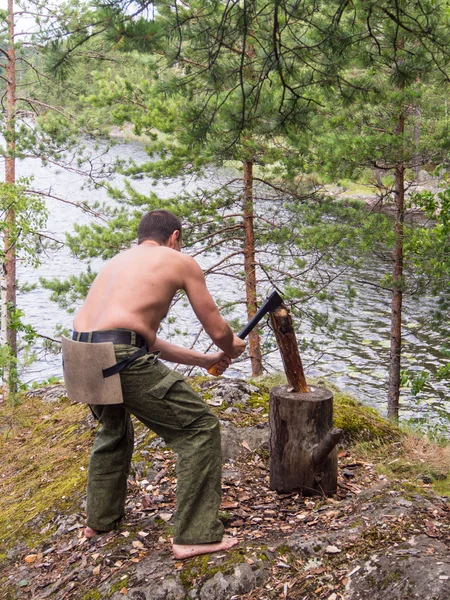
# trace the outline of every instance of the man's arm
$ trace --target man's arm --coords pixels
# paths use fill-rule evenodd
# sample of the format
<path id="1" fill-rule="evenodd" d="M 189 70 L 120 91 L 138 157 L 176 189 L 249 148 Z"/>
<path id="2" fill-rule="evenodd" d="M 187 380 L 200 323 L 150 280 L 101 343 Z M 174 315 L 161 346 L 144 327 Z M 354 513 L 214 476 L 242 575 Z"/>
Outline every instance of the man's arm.
<path id="1" fill-rule="evenodd" d="M 185 257 L 186 261 L 186 267 L 184 275 L 184 288 L 193 309 L 205 330 L 212 340 L 225 354 L 231 358 L 237 358 L 245 349 L 245 342 L 236 336 L 229 325 L 222 317 L 216 304 L 207 288 L 203 272 L 195 260 L 190 257 Z"/>
<path id="2" fill-rule="evenodd" d="M 157 350 L 161 352 L 161 359 L 176 363 L 187 365 L 198 366 L 207 369 L 219 362 L 220 375 L 224 372 L 231 362 L 229 358 L 222 352 L 217 352 L 206 354 L 190 349 L 182 347 L 166 341 L 160 338 L 156 338 L 155 342 L 149 350 L 152 352 Z"/>

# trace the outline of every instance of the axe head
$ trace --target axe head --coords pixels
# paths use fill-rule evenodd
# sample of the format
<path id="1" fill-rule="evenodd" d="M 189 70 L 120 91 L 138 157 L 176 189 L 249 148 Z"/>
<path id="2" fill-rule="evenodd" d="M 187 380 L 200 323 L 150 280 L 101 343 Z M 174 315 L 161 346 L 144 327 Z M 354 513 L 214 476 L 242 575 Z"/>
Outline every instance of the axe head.
<path id="1" fill-rule="evenodd" d="M 267 298 L 263 305 L 266 309 L 266 312 L 272 312 L 283 303 L 283 299 L 277 291 L 273 291 Z"/>
<path id="2" fill-rule="evenodd" d="M 283 299 L 278 293 L 277 291 L 273 291 L 266 299 L 257 312 L 238 335 L 243 340 L 254 328 L 259 322 L 267 313 L 272 312 L 283 303 Z"/>

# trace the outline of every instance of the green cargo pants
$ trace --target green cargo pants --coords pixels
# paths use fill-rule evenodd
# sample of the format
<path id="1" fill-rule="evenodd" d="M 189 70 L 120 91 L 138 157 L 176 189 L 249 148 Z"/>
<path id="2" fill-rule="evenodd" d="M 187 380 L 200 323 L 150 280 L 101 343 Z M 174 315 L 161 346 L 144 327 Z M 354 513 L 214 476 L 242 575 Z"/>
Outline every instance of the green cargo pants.
<path id="1" fill-rule="evenodd" d="M 126 489 L 134 443 L 134 433 L 130 414 L 134 416 L 166 441 L 177 454 L 177 504 L 174 522 L 174 543 L 181 544 L 210 543 L 220 541 L 223 535 L 223 526 L 218 517 L 221 495 L 221 454 L 219 421 L 209 408 L 184 380 L 180 374 L 169 369 L 152 353 L 139 358 L 120 373 L 124 402 L 118 405 L 90 405 L 99 420 L 100 427 L 95 439 L 89 463 L 87 498 L 87 526 L 99 531 L 110 531 L 124 515 Z M 115 345 L 115 352 L 118 362 L 137 351 L 133 346 Z"/>

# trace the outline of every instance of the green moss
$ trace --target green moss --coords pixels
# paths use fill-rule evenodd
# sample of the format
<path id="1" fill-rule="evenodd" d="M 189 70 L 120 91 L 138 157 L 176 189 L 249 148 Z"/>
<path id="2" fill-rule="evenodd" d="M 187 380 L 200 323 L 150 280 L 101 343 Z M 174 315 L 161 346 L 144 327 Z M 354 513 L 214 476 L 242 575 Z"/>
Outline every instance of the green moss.
<path id="1" fill-rule="evenodd" d="M 197 375 L 192 377 L 191 378 L 190 376 L 189 381 L 192 386 L 196 386 L 201 388 L 202 384 L 208 384 L 212 382 L 210 381 L 215 381 L 209 376 Z"/>
<path id="2" fill-rule="evenodd" d="M 438 494 L 445 496 L 450 497 L 450 478 L 446 477 L 445 479 L 442 479 L 434 481 L 433 482 L 432 486 L 434 491 Z"/>
<path id="3" fill-rule="evenodd" d="M 269 392 L 262 392 L 260 393 L 252 393 L 248 401 L 249 406 L 253 408 L 253 409 L 257 408 L 261 408 L 268 412 L 269 408 Z"/>
<path id="4" fill-rule="evenodd" d="M 108 597 L 110 597 L 116 592 L 120 591 L 122 588 L 127 587 L 129 581 L 129 577 L 125 575 L 125 577 L 117 581 L 112 584 L 108 591 Z"/>
<path id="5" fill-rule="evenodd" d="M 49 531 L 42 535 L 38 532 L 58 513 L 68 511 L 77 507 L 86 485 L 88 453 L 93 433 L 86 422 L 86 407 L 64 401 L 60 403 L 50 405 L 37 398 L 24 398 L 20 406 L 16 406 L 10 416 L 12 420 L 15 435 L 0 440 L 0 450 L 2 455 L 4 479 L 4 492 L 0 497 L 0 537 L 7 549 L 10 544 L 25 541 L 28 547 L 33 547 L 49 535 Z"/>
<path id="6" fill-rule="evenodd" d="M 101 600 L 102 597 L 99 591 L 97 590 L 90 590 L 81 597 L 81 600 Z"/>
<path id="7" fill-rule="evenodd" d="M 403 435 L 400 429 L 394 424 L 388 421 L 379 415 L 376 410 L 362 405 L 353 398 L 343 393 L 338 392 L 334 394 L 334 423 L 335 427 L 342 428 L 344 432 L 344 439 L 348 442 L 353 442 L 363 440 L 382 440 L 385 442 L 399 440 Z"/>
<path id="8" fill-rule="evenodd" d="M 387 588 L 394 583 L 398 582 L 403 577 L 401 573 L 397 571 L 390 571 L 384 575 L 378 583 L 378 589 L 383 590 Z"/>
<path id="9" fill-rule="evenodd" d="M 0 582 L 2 597 L 1 595 L 2 600 L 16 600 L 22 596 L 13 586 L 9 585 L 8 584 L 6 588 L 4 583 Z"/>
<path id="10" fill-rule="evenodd" d="M 133 455 L 133 462 L 148 461 L 150 460 L 148 454 L 143 454 L 143 452 L 148 452 L 149 445 L 157 436 L 154 432 L 150 430 L 144 425 L 139 421 L 133 418 L 133 422 L 135 431 L 135 437 L 138 438 L 138 435 L 140 441 L 136 444 Z M 141 440 L 140 436 L 143 434 L 144 436 Z"/>
<path id="11" fill-rule="evenodd" d="M 260 387 L 260 389 L 266 393 L 269 393 L 270 389 L 273 387 L 285 385 L 287 382 L 285 374 L 281 372 L 277 372 L 269 375 L 265 375 L 260 377 L 252 379 L 248 382 L 254 385 Z"/>
<path id="12" fill-rule="evenodd" d="M 191 589 L 196 583 L 205 581 L 212 578 L 216 573 L 220 572 L 225 575 L 232 573 L 236 565 L 245 562 L 244 553 L 245 551 L 241 549 L 227 551 L 227 556 L 223 562 L 216 564 L 210 564 L 212 558 L 210 554 L 207 554 L 195 557 L 185 562 L 185 566 L 179 574 L 180 580 L 186 589 Z"/>
<path id="13" fill-rule="evenodd" d="M 293 551 L 291 547 L 286 544 L 282 544 L 282 545 L 277 546 L 276 551 L 279 555 L 284 555 L 293 553 Z"/>

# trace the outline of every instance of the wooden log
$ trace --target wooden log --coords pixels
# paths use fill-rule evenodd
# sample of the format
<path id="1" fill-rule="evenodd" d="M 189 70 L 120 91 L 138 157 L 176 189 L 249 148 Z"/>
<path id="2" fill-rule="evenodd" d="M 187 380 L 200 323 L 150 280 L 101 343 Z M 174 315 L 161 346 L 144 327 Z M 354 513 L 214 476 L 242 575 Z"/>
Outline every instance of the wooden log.
<path id="1" fill-rule="evenodd" d="M 343 430 L 338 428 L 333 428 L 328 431 L 322 441 L 318 444 L 314 448 L 312 452 L 312 462 L 315 467 L 319 466 L 327 458 L 330 453 L 340 440 L 343 434 Z"/>
<path id="2" fill-rule="evenodd" d="M 337 488 L 337 454 L 336 445 L 340 437 L 339 430 L 333 430 L 333 394 L 329 390 L 311 386 L 308 393 L 295 393 L 289 390 L 288 386 L 273 387 L 270 393 L 269 423 L 270 427 L 270 488 L 280 493 L 300 492 L 305 495 L 312 495 L 316 494 L 331 495 L 335 493 Z"/>
<path id="3" fill-rule="evenodd" d="M 291 315 L 285 305 L 283 304 L 270 314 L 272 325 L 280 351 L 288 383 L 292 391 L 307 393 L 308 389 L 299 352 Z"/>

